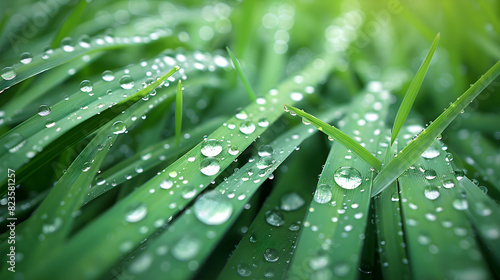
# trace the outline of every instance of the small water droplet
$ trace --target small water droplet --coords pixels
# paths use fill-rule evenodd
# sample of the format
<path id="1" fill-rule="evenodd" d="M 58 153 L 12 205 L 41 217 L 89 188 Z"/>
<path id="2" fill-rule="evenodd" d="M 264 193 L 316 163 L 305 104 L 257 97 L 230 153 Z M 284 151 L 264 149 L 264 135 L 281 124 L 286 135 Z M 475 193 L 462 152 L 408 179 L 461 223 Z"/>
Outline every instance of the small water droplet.
<path id="1" fill-rule="evenodd" d="M 358 187 L 362 182 L 362 176 L 360 172 L 356 169 L 352 167 L 346 166 L 344 166 L 337 169 L 334 174 L 334 179 L 337 184 L 341 187 L 345 189 L 354 189 Z"/>
<path id="2" fill-rule="evenodd" d="M 430 200 L 434 200 L 438 198 L 440 195 L 440 193 L 438 187 L 431 185 L 424 187 L 424 194 L 426 198 Z"/>
<path id="3" fill-rule="evenodd" d="M 449 188 L 453 188 L 455 185 L 453 181 L 454 180 L 447 180 L 443 182 L 443 187 L 449 189 Z"/>
<path id="4" fill-rule="evenodd" d="M 160 187 L 163 189 L 169 189 L 173 186 L 173 182 L 170 180 L 162 180 L 161 184 L 160 182 Z"/>
<path id="5" fill-rule="evenodd" d="M 465 174 L 465 172 L 464 171 L 459 169 L 460 170 L 455 170 L 454 173 L 457 180 L 460 180 L 464 178 Z"/>
<path id="6" fill-rule="evenodd" d="M 184 234 L 180 239 L 174 246 L 171 251 L 172 255 L 178 260 L 183 261 L 187 261 L 193 259 L 199 252 L 202 247 L 202 244 L 200 240 L 188 234 Z"/>
<path id="7" fill-rule="evenodd" d="M 134 86 L 134 82 L 131 76 L 127 75 L 123 75 L 125 76 L 121 77 L 119 82 L 121 87 L 121 88 L 126 89 L 132 89 Z"/>
<path id="8" fill-rule="evenodd" d="M 128 212 L 127 213 L 125 217 L 125 220 L 131 223 L 135 223 L 141 221 L 147 214 L 147 208 L 145 204 L 139 204 L 135 207 L 134 207 Z"/>
<path id="9" fill-rule="evenodd" d="M 285 211 L 294 211 L 299 209 L 303 206 L 305 202 L 303 198 L 295 192 L 291 192 L 293 193 L 288 193 L 284 194 L 281 198 L 281 204 L 280 208 Z"/>
<path id="10" fill-rule="evenodd" d="M 269 126 L 269 122 L 266 118 L 262 118 L 258 120 L 258 126 L 261 127 L 267 127 Z"/>
<path id="11" fill-rule="evenodd" d="M 102 73 L 102 79 L 107 82 L 113 81 L 115 78 L 114 73 L 112 71 L 108 70 L 107 70 Z"/>
<path id="12" fill-rule="evenodd" d="M 337 263 L 333 268 L 333 270 L 334 274 L 340 277 L 342 277 L 348 275 L 351 269 L 349 265 L 348 264 L 344 262 L 339 262 L 341 263 Z"/>
<path id="13" fill-rule="evenodd" d="M 215 139 L 207 139 L 209 140 L 205 140 L 201 145 L 201 152 L 204 156 L 211 157 L 216 156 L 221 153 L 222 149 L 222 147 L 219 141 Z"/>
<path id="14" fill-rule="evenodd" d="M 294 92 L 290 93 L 290 98 L 294 101 L 301 101 L 303 98 L 303 94 L 299 92 Z"/>
<path id="15" fill-rule="evenodd" d="M 364 114 L 364 119 L 369 122 L 374 122 L 378 120 L 379 119 L 379 115 L 377 113 L 371 112 L 369 112 Z"/>
<path id="16" fill-rule="evenodd" d="M 233 210 L 232 205 L 228 198 L 219 192 L 215 190 L 211 190 L 201 195 L 196 201 L 194 205 L 194 211 L 197 218 L 202 222 L 208 225 L 217 225 L 221 224 L 225 222 L 229 219 L 231 215 Z"/>
<path id="17" fill-rule="evenodd" d="M 42 225 L 42 232 L 45 234 L 50 234 L 55 232 L 60 228 L 63 223 L 61 218 L 58 217 L 54 219 L 52 223 L 49 223 Z"/>
<path id="18" fill-rule="evenodd" d="M 82 171 L 85 172 L 89 171 L 90 170 L 92 165 L 91 164 L 90 162 L 85 162 L 83 165 Z"/>
<path id="19" fill-rule="evenodd" d="M 256 163 L 257 168 L 261 169 L 265 169 L 269 167 L 274 163 L 274 159 L 272 157 L 268 156 L 264 157 L 261 157 L 257 163 L 257 165 Z"/>
<path id="20" fill-rule="evenodd" d="M 237 119 L 244 120 L 248 118 L 248 113 L 247 115 L 246 111 L 242 110 L 239 110 L 236 114 L 235 116 Z"/>
<path id="21" fill-rule="evenodd" d="M 115 134 L 121 134 L 125 132 L 127 128 L 124 122 L 120 121 L 116 121 L 112 126 L 112 133 Z"/>
<path id="22" fill-rule="evenodd" d="M 75 48 L 74 45 L 74 43 L 72 39 L 68 37 L 67 37 L 61 40 L 61 46 L 63 50 L 63 51 L 68 52 L 73 52 Z"/>
<path id="23" fill-rule="evenodd" d="M 289 226 L 289 230 L 293 232 L 298 231 L 300 229 L 300 225 L 297 223 L 293 223 Z"/>
<path id="24" fill-rule="evenodd" d="M 245 277 L 246 277 L 250 276 L 252 272 L 251 267 L 250 265 L 246 264 L 239 264 L 237 267 L 237 272 L 240 276 Z"/>
<path id="25" fill-rule="evenodd" d="M 437 174 L 435 170 L 431 169 L 429 169 L 424 171 L 424 176 L 427 180 L 431 180 L 436 178 Z"/>
<path id="26" fill-rule="evenodd" d="M 189 186 L 184 186 L 182 190 L 181 194 L 184 199 L 189 199 L 195 196 L 196 194 L 196 188 L 193 186 L 191 186 L 187 185 Z"/>
<path id="27" fill-rule="evenodd" d="M 455 198 L 452 204 L 453 206 L 456 210 L 464 210 L 468 209 L 468 203 L 466 199 L 464 198 L 456 198 L 456 200 Z"/>
<path id="28" fill-rule="evenodd" d="M 141 273 L 147 270 L 151 265 L 153 261 L 153 257 L 149 254 L 145 253 L 134 260 L 129 266 L 130 272 L 137 274 Z"/>
<path id="29" fill-rule="evenodd" d="M 318 203 L 323 204 L 327 203 L 331 200 L 333 193 L 332 195 L 332 190 L 330 186 L 326 184 L 320 184 L 317 188 L 315 193 L 314 196 L 314 200 Z"/>
<path id="30" fill-rule="evenodd" d="M 42 116 L 46 116 L 50 114 L 51 112 L 51 110 L 49 106 L 45 105 L 40 105 L 38 112 L 39 115 Z"/>
<path id="31" fill-rule="evenodd" d="M 2 69 L 0 76 L 5 80 L 11 80 L 15 78 L 17 74 L 16 74 L 15 70 L 11 67 L 6 67 Z"/>
<path id="32" fill-rule="evenodd" d="M 285 220 L 283 214 L 278 210 L 268 210 L 265 214 L 265 219 L 268 224 L 272 226 L 278 227 L 283 225 L 285 222 Z"/>
<path id="33" fill-rule="evenodd" d="M 220 169 L 220 164 L 218 160 L 214 158 L 205 158 L 200 164 L 200 171 L 205 175 L 210 176 L 214 175 L 218 173 Z"/>
<path id="34" fill-rule="evenodd" d="M 239 151 L 238 147 L 234 146 L 230 146 L 232 147 L 229 147 L 228 152 L 231 155 L 236 155 L 240 152 Z"/>
<path id="35" fill-rule="evenodd" d="M 258 151 L 258 155 L 262 157 L 270 156 L 272 155 L 274 151 L 272 147 L 269 145 L 264 145 L 260 147 Z"/>
<path id="36" fill-rule="evenodd" d="M 271 262 L 276 262 L 279 258 L 279 254 L 277 250 L 272 248 L 267 248 L 264 253 L 264 257 L 266 261 Z"/>
<path id="37" fill-rule="evenodd" d="M 80 84 L 80 90 L 83 92 L 91 92 L 93 90 L 93 86 L 91 82 L 88 80 L 83 80 Z"/>
<path id="38" fill-rule="evenodd" d="M 256 128 L 253 122 L 251 121 L 244 121 L 240 124 L 239 129 L 243 134 L 244 134 L 248 135 L 254 132 Z"/>
<path id="39" fill-rule="evenodd" d="M 4 146 L 10 153 L 14 153 L 21 149 L 27 141 L 24 138 L 24 137 L 17 133 L 15 133 L 8 137 L 6 142 L 5 142 Z"/>

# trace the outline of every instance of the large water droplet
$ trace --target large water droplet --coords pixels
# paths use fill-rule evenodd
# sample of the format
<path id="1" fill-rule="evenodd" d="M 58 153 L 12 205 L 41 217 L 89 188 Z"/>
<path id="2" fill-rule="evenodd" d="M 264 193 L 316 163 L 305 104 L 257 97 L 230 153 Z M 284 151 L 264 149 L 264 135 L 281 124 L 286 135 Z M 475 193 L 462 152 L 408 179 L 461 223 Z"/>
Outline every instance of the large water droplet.
<path id="1" fill-rule="evenodd" d="M 0 75 L 3 79 L 7 80 L 11 80 L 15 78 L 17 74 L 16 74 L 15 70 L 11 67 L 6 67 L 4 68 L 3 68 Z"/>
<path id="2" fill-rule="evenodd" d="M 283 214 L 278 210 L 268 210 L 265 214 L 265 218 L 267 223 L 270 225 L 278 227 L 283 225 L 285 222 Z"/>
<path id="3" fill-rule="evenodd" d="M 196 188 L 193 186 L 187 185 L 182 188 L 182 190 L 181 194 L 184 199 L 189 199 L 195 196 L 197 192 L 196 193 Z"/>
<path id="4" fill-rule="evenodd" d="M 455 185 L 453 181 L 454 180 L 449 179 L 451 180 L 447 180 L 443 182 L 443 187 L 449 189 L 449 188 L 453 188 Z"/>
<path id="5" fill-rule="evenodd" d="M 135 223 L 141 221 L 147 214 L 147 208 L 145 204 L 139 204 L 135 207 L 134 207 L 128 212 L 127 213 L 125 217 L 125 220 L 131 223 Z"/>
<path id="6" fill-rule="evenodd" d="M 41 105 L 39 108 L 38 113 L 41 116 L 46 116 L 50 114 L 51 112 L 51 110 L 49 106 L 45 105 Z"/>
<path id="7" fill-rule="evenodd" d="M 72 39 L 68 37 L 67 37 L 61 40 L 61 46 L 63 50 L 63 51 L 68 52 L 73 52 L 75 48 L 74 45 L 74 43 Z"/>
<path id="8" fill-rule="evenodd" d="M 253 122 L 251 121 L 243 121 L 240 125 L 239 130 L 244 134 L 248 135 L 254 132 L 256 128 Z"/>
<path id="9" fill-rule="evenodd" d="M 233 208 L 231 203 L 227 197 L 223 195 L 219 192 L 215 190 L 211 190 L 203 194 L 199 197 L 194 205 L 194 211 L 197 218 L 202 222 L 208 225 L 218 225 L 223 223 L 227 221 L 230 217 L 232 213 Z"/>
<path id="10" fill-rule="evenodd" d="M 272 155 L 274 151 L 272 147 L 269 145 L 264 145 L 260 147 L 258 151 L 258 155 L 262 157 L 270 156 Z"/>
<path id="11" fill-rule="evenodd" d="M 440 154 L 439 150 L 436 149 L 432 146 L 430 146 L 421 156 L 424 158 L 428 159 L 432 159 L 435 158 L 440 155 Z"/>
<path id="12" fill-rule="evenodd" d="M 124 89 L 132 89 L 134 86 L 134 82 L 131 76 L 127 75 L 124 75 L 120 80 L 119 82 L 121 87 Z"/>
<path id="13" fill-rule="evenodd" d="M 187 261 L 193 259 L 198 253 L 202 246 L 202 244 L 200 240 L 188 234 L 182 237 L 175 245 L 172 249 L 171 254 L 178 260 L 183 261 Z"/>
<path id="14" fill-rule="evenodd" d="M 124 122 L 120 121 L 117 121 L 113 124 L 112 129 L 113 134 L 121 134 L 125 132 L 127 128 Z"/>
<path id="15" fill-rule="evenodd" d="M 83 80 L 80 84 L 80 90 L 83 92 L 91 92 L 93 90 L 93 86 L 91 82 L 88 80 Z"/>
<path id="16" fill-rule="evenodd" d="M 269 248 L 265 250 L 264 255 L 265 260 L 269 262 L 276 262 L 279 258 L 279 254 L 277 250 L 272 248 Z"/>
<path id="17" fill-rule="evenodd" d="M 200 171 L 205 175 L 210 176 L 214 175 L 218 173 L 220 169 L 220 164 L 218 160 L 214 158 L 205 158 L 200 164 Z"/>
<path id="18" fill-rule="evenodd" d="M 424 187 L 424 194 L 427 199 L 433 200 L 437 199 L 440 195 L 440 193 L 438 187 L 431 185 Z"/>
<path id="19" fill-rule="evenodd" d="M 6 142 L 5 142 L 4 146 L 8 151 L 12 153 L 16 152 L 22 148 L 26 142 L 26 140 L 20 134 L 14 133 L 8 137 Z"/>
<path id="20" fill-rule="evenodd" d="M 201 146 L 201 153 L 206 156 L 209 157 L 217 156 L 222 151 L 222 147 L 219 141 L 215 139 L 208 139 L 203 142 Z"/>
<path id="21" fill-rule="evenodd" d="M 246 264 L 239 264 L 237 267 L 237 272 L 240 276 L 245 277 L 246 277 L 250 276 L 252 272 L 251 267 L 250 265 Z"/>
<path id="22" fill-rule="evenodd" d="M 258 169 L 265 169 L 269 167 L 274 163 L 274 159 L 272 157 L 268 156 L 266 157 L 264 157 L 260 158 L 256 165 Z"/>
<path id="23" fill-rule="evenodd" d="M 269 122 L 266 118 L 262 118 L 258 120 L 258 126 L 261 127 L 265 127 L 269 126 Z"/>
<path id="24" fill-rule="evenodd" d="M 314 200 L 318 203 L 323 204 L 327 203 L 331 200 L 333 193 L 332 195 L 332 190 L 330 186 L 326 184 L 320 184 L 317 188 L 315 193 L 314 196 Z"/>
<path id="25" fill-rule="evenodd" d="M 20 58 L 20 62 L 23 64 L 28 64 L 32 62 L 32 56 L 29 52 L 25 52 L 21 54 Z"/>
<path id="26" fill-rule="evenodd" d="M 109 70 L 107 70 L 102 73 L 102 79 L 107 82 L 113 81 L 115 77 L 113 72 Z"/>
<path id="27" fill-rule="evenodd" d="M 337 184 L 341 187 L 345 189 L 354 189 L 358 187 L 361 183 L 362 181 L 362 176 L 360 172 L 356 169 L 352 167 L 346 166 L 344 166 L 337 169 L 334 174 L 334 179 Z"/>
<path id="28" fill-rule="evenodd" d="M 244 120 L 248 118 L 248 113 L 247 115 L 246 111 L 242 110 L 239 110 L 236 114 L 235 116 L 237 119 Z"/>
<path id="29" fill-rule="evenodd" d="M 429 169 L 424 171 L 424 176 L 427 180 L 431 180 L 435 178 L 436 178 L 437 174 L 436 171 L 432 169 Z"/>
<path id="30" fill-rule="evenodd" d="M 283 195 L 281 198 L 281 209 L 285 211 L 293 211 L 297 210 L 303 206 L 305 202 L 303 198 L 301 196 L 294 192 L 290 193 L 288 193 Z"/>

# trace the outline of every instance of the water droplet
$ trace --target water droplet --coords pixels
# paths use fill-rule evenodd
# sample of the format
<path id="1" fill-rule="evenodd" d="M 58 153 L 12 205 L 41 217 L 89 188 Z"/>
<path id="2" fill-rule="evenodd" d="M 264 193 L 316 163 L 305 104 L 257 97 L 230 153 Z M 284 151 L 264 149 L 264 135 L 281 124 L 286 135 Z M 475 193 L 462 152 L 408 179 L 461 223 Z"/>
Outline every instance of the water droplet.
<path id="1" fill-rule="evenodd" d="M 147 270 L 151 265 L 153 261 L 153 257 L 150 254 L 146 253 L 137 258 L 131 263 L 129 268 L 131 272 L 136 274 L 141 273 Z"/>
<path id="2" fill-rule="evenodd" d="M 239 264 L 237 267 L 237 272 L 240 276 L 245 277 L 246 277 L 250 276 L 252 272 L 251 267 L 250 265 L 246 264 Z"/>
<path id="3" fill-rule="evenodd" d="M 279 258 L 279 254 L 277 250 L 272 248 L 269 248 L 265 250 L 264 255 L 265 260 L 269 262 L 276 262 Z"/>
<path id="4" fill-rule="evenodd" d="M 205 156 L 210 157 L 217 156 L 222 151 L 222 147 L 219 141 L 215 139 L 208 139 L 203 142 L 201 146 L 201 153 Z"/>
<path id="5" fill-rule="evenodd" d="M 269 122 L 266 118 L 262 118 L 258 120 L 258 126 L 261 127 L 265 127 L 269 126 Z"/>
<path id="6" fill-rule="evenodd" d="M 334 179 L 337 184 L 341 187 L 345 189 L 354 189 L 358 187 L 361 183 L 362 181 L 362 176 L 360 172 L 356 169 L 352 167 L 346 166 L 344 166 L 337 169 L 334 174 Z"/>
<path id="7" fill-rule="evenodd" d="M 147 208 L 145 204 L 139 204 L 135 207 L 134 207 L 128 212 L 127 213 L 125 217 L 125 220 L 131 223 L 135 223 L 141 221 L 147 214 Z"/>
<path id="8" fill-rule="evenodd" d="M 284 194 L 281 198 L 281 209 L 285 211 L 293 211 L 297 210 L 303 206 L 305 202 L 303 198 L 295 192 L 291 192 L 293 193 L 288 193 Z"/>
<path id="9" fill-rule="evenodd" d="M 67 37 L 61 40 L 61 46 L 63 50 L 63 51 L 68 52 L 73 52 L 75 48 L 74 45 L 74 43 L 72 39 L 68 37 Z"/>
<path id="10" fill-rule="evenodd" d="M 160 187 L 163 189 L 169 189 L 173 186 L 173 182 L 170 180 L 162 180 L 161 184 L 160 182 Z"/>
<path id="11" fill-rule="evenodd" d="M 320 184 L 317 188 L 315 193 L 314 196 L 314 200 L 318 203 L 323 204 L 327 203 L 331 200 L 333 193 L 332 195 L 332 190 L 330 186 L 326 184 Z"/>
<path id="12" fill-rule="evenodd" d="M 107 82 L 113 81 L 115 77 L 113 72 L 109 70 L 107 70 L 102 73 L 102 79 Z"/>
<path id="13" fill-rule="evenodd" d="M 440 193 L 438 187 L 431 185 L 424 187 L 424 194 L 426 198 L 430 200 L 434 200 L 438 198 L 440 195 Z"/>
<path id="14" fill-rule="evenodd" d="M 124 122 L 120 121 L 116 121 L 112 126 L 112 130 L 113 134 L 121 134 L 125 132 L 127 128 Z"/>
<path id="15" fill-rule="evenodd" d="M 447 180 L 443 182 L 443 187 L 449 189 L 449 188 L 453 188 L 455 185 L 453 181 L 454 180 Z"/>
<path id="16" fill-rule="evenodd" d="M 258 169 L 265 169 L 269 167 L 274 163 L 274 159 L 272 157 L 268 156 L 266 157 L 264 157 L 260 158 L 256 165 Z"/>
<path id="17" fill-rule="evenodd" d="M 364 114 L 364 119 L 369 122 L 374 122 L 378 120 L 379 119 L 379 115 L 377 113 L 371 112 L 369 112 Z"/>
<path id="18" fill-rule="evenodd" d="M 342 277 L 348 275 L 351 269 L 349 265 L 348 264 L 344 262 L 339 262 L 341 263 L 337 263 L 333 268 L 333 270 L 334 274 L 340 277 Z"/>
<path id="19" fill-rule="evenodd" d="M 214 158 L 205 158 L 200 164 L 200 171 L 205 175 L 210 176 L 214 175 L 218 173 L 220 169 L 220 164 L 218 160 Z"/>
<path id="20" fill-rule="evenodd" d="M 91 82 L 88 80 L 83 80 L 80 84 L 80 90 L 83 92 L 91 92 L 93 90 L 93 86 Z"/>
<path id="21" fill-rule="evenodd" d="M 297 223 L 293 223 L 289 226 L 289 230 L 293 232 L 298 231 L 300 229 L 300 225 Z"/>
<path id="22" fill-rule="evenodd" d="M 436 178 L 437 174 L 436 171 L 432 169 L 429 169 L 424 171 L 424 176 L 427 180 L 431 180 L 435 178 Z"/>
<path id="23" fill-rule="evenodd" d="M 464 176 L 465 178 L 465 172 L 462 170 L 455 170 L 454 173 L 457 180 L 459 180 L 463 179 Z"/>
<path id="24" fill-rule="evenodd" d="M 86 172 L 90 170 L 92 166 L 90 162 L 85 162 L 83 165 L 82 172 Z"/>
<path id="25" fill-rule="evenodd" d="M 235 116 L 237 119 L 244 120 L 248 118 L 248 113 L 247 115 L 246 111 L 242 110 L 239 110 L 236 114 Z"/>
<path id="26" fill-rule="evenodd" d="M 20 134 L 14 133 L 8 137 L 6 143 L 5 141 L 4 147 L 11 153 L 17 152 L 19 150 L 23 147 L 26 142 L 26 140 Z"/>
<path id="27" fill-rule="evenodd" d="M 198 253 L 202 247 L 202 244 L 200 240 L 188 234 L 182 237 L 174 246 L 171 251 L 172 255 L 178 260 L 183 261 L 187 261 L 193 259 Z"/>
<path id="28" fill-rule="evenodd" d="M 50 114 L 51 112 L 51 110 L 49 106 L 45 105 L 40 105 L 38 112 L 39 115 L 42 116 L 46 116 Z"/>
<path id="29" fill-rule="evenodd" d="M 11 67 L 6 67 L 2 69 L 0 76 L 5 80 L 11 80 L 15 78 L 17 74 L 16 74 L 15 70 Z"/>
<path id="30" fill-rule="evenodd" d="M 120 77 L 120 81 L 119 81 L 121 88 L 126 89 L 132 89 L 134 86 L 134 82 L 131 76 L 127 75 L 124 75 L 121 79 Z"/>
<path id="31" fill-rule="evenodd" d="M 47 122 L 45 125 L 48 129 L 49 128 L 55 126 L 56 123 L 52 121 Z"/>
<path id="32" fill-rule="evenodd" d="M 32 62 L 32 56 L 29 52 L 25 52 L 21 54 L 20 58 L 20 62 L 23 64 L 28 64 Z"/>
<path id="33" fill-rule="evenodd" d="M 285 222 L 283 214 L 278 210 L 269 210 L 265 213 L 265 217 L 266 221 L 269 225 L 277 227 L 282 226 Z"/>
<path id="34" fill-rule="evenodd" d="M 231 215 L 233 210 L 232 205 L 228 198 L 219 192 L 215 190 L 211 190 L 201 195 L 196 201 L 194 205 L 194 211 L 197 218 L 202 222 L 208 225 L 217 225 L 221 224 L 225 222 L 229 219 Z"/>
<path id="35" fill-rule="evenodd" d="M 50 234 L 55 232 L 60 228 L 63 223 L 61 218 L 58 217 L 54 219 L 52 223 L 50 223 L 42 225 L 42 232 L 45 234 Z"/>
<path id="36" fill-rule="evenodd" d="M 244 121 L 240 124 L 239 129 L 243 134 L 244 134 L 248 135 L 254 132 L 256 128 L 253 122 L 249 121 Z"/>
<path id="37" fill-rule="evenodd" d="M 272 155 L 274 151 L 272 147 L 269 145 L 264 145 L 260 147 L 258 151 L 258 155 L 262 157 L 270 156 Z"/>
<path id="38" fill-rule="evenodd" d="M 195 196 L 196 194 L 196 188 L 193 186 L 184 186 L 182 190 L 181 194 L 184 199 L 189 199 Z"/>
<path id="39" fill-rule="evenodd" d="M 294 101 L 301 101 L 303 98 L 303 94 L 298 92 L 294 92 L 290 93 L 290 98 Z"/>
<path id="40" fill-rule="evenodd" d="M 239 151 L 238 147 L 234 146 L 232 146 L 228 149 L 228 153 L 231 155 L 236 155 L 240 152 Z"/>
<path id="41" fill-rule="evenodd" d="M 453 202 L 452 204 L 455 209 L 458 210 L 466 210 L 468 207 L 468 203 L 466 199 L 464 198 L 456 198 Z"/>
<path id="42" fill-rule="evenodd" d="M 421 156 L 424 158 L 428 159 L 432 159 L 435 158 L 440 155 L 440 154 L 439 150 L 436 149 L 432 146 L 430 146 Z"/>

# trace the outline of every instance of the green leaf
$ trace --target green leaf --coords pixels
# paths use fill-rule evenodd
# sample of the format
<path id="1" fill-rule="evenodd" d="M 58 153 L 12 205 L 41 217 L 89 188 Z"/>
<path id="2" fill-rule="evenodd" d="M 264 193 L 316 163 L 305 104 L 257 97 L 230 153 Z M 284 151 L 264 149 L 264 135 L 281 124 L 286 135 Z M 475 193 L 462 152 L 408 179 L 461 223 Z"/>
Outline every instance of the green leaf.
<path id="1" fill-rule="evenodd" d="M 418 70 L 407 91 L 400 106 L 395 119 L 392 131 L 391 141 L 391 145 L 393 144 L 411 109 L 418 93 L 425 77 L 431 62 L 439 41 L 440 33 L 438 33 L 433 42 L 422 64 Z"/>
<path id="2" fill-rule="evenodd" d="M 252 101 L 256 101 L 256 95 L 251 86 L 242 69 L 238 60 L 235 56 L 233 52 L 228 48 L 230 47 L 226 47 L 227 51 L 234 66 L 246 90 L 249 97 Z"/>
<path id="3" fill-rule="evenodd" d="M 90 1 L 84 0 L 79 0 L 73 8 L 71 12 L 67 14 L 66 19 L 59 29 L 57 33 L 52 42 L 51 47 L 53 48 L 57 48 L 65 37 L 69 36 L 72 31 L 78 26 L 85 11 L 89 2 Z"/>
<path id="4" fill-rule="evenodd" d="M 176 145 L 179 146 L 181 137 L 182 121 L 182 112 L 183 108 L 182 101 L 183 103 L 182 90 L 182 84 L 180 79 L 177 86 L 176 98 L 175 113 L 175 129 Z"/>
<path id="5" fill-rule="evenodd" d="M 500 60 L 489 70 L 472 86 L 453 103 L 414 140 L 409 143 L 380 173 L 376 178 L 374 182 L 374 187 L 372 191 L 372 196 L 377 195 L 390 185 L 395 180 L 406 170 L 419 159 L 422 154 L 458 115 L 500 74 Z"/>
<path id="6" fill-rule="evenodd" d="M 289 110 L 305 119 L 316 127 L 321 131 L 329 136 L 341 144 L 345 147 L 350 150 L 359 158 L 370 166 L 377 170 L 381 170 L 382 162 L 378 159 L 371 153 L 357 142 L 349 136 L 335 127 L 330 125 L 307 113 L 302 110 L 300 110 L 289 105 L 285 105 L 285 110 L 288 111 Z"/>

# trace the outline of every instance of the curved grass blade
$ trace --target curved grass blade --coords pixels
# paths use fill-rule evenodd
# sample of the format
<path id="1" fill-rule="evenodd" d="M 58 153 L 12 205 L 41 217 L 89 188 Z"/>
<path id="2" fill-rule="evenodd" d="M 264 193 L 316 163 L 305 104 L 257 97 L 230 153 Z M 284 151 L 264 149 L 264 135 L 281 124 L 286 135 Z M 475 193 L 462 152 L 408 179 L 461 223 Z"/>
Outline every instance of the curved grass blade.
<path id="1" fill-rule="evenodd" d="M 382 166 L 382 162 L 378 159 L 371 153 L 357 142 L 349 136 L 335 127 L 330 125 L 307 113 L 302 110 L 300 110 L 289 105 L 285 105 L 285 110 L 290 111 L 300 116 L 305 119 L 316 127 L 322 132 L 326 134 L 341 144 L 345 147 L 353 152 L 359 158 L 370 166 L 377 170 L 380 170 Z"/>
<path id="2" fill-rule="evenodd" d="M 234 66 L 246 90 L 248 95 L 253 103 L 256 99 L 256 95 L 244 73 L 238 60 L 235 56 L 233 52 L 228 48 L 230 47 L 226 47 L 227 51 Z"/>
<path id="3" fill-rule="evenodd" d="M 182 125 L 182 112 L 183 106 L 182 101 L 183 103 L 182 90 L 182 84 L 180 80 L 179 81 L 177 87 L 176 97 L 175 112 L 175 129 L 176 145 L 179 146 L 180 144 L 181 133 Z"/>
<path id="4" fill-rule="evenodd" d="M 397 113 L 392 130 L 391 141 L 391 145 L 393 144 L 410 111 L 422 84 L 427 72 L 431 62 L 439 41 L 440 33 L 438 33 L 433 42 L 422 64 L 418 70 L 408 89 L 407 93 L 405 95 Z"/>
<path id="5" fill-rule="evenodd" d="M 380 173 L 375 179 L 372 197 L 381 192 L 402 174 L 406 170 L 418 160 L 422 154 L 458 115 L 500 74 L 500 60 L 471 87 L 463 94 L 419 135 L 415 140 L 410 142 Z"/>
<path id="6" fill-rule="evenodd" d="M 53 49 L 57 48 L 65 37 L 69 36 L 74 29 L 80 22 L 83 15 L 87 7 L 89 2 L 86 0 L 79 0 L 73 8 L 71 12 L 66 16 L 66 19 L 57 32 L 52 42 L 51 46 Z"/>

